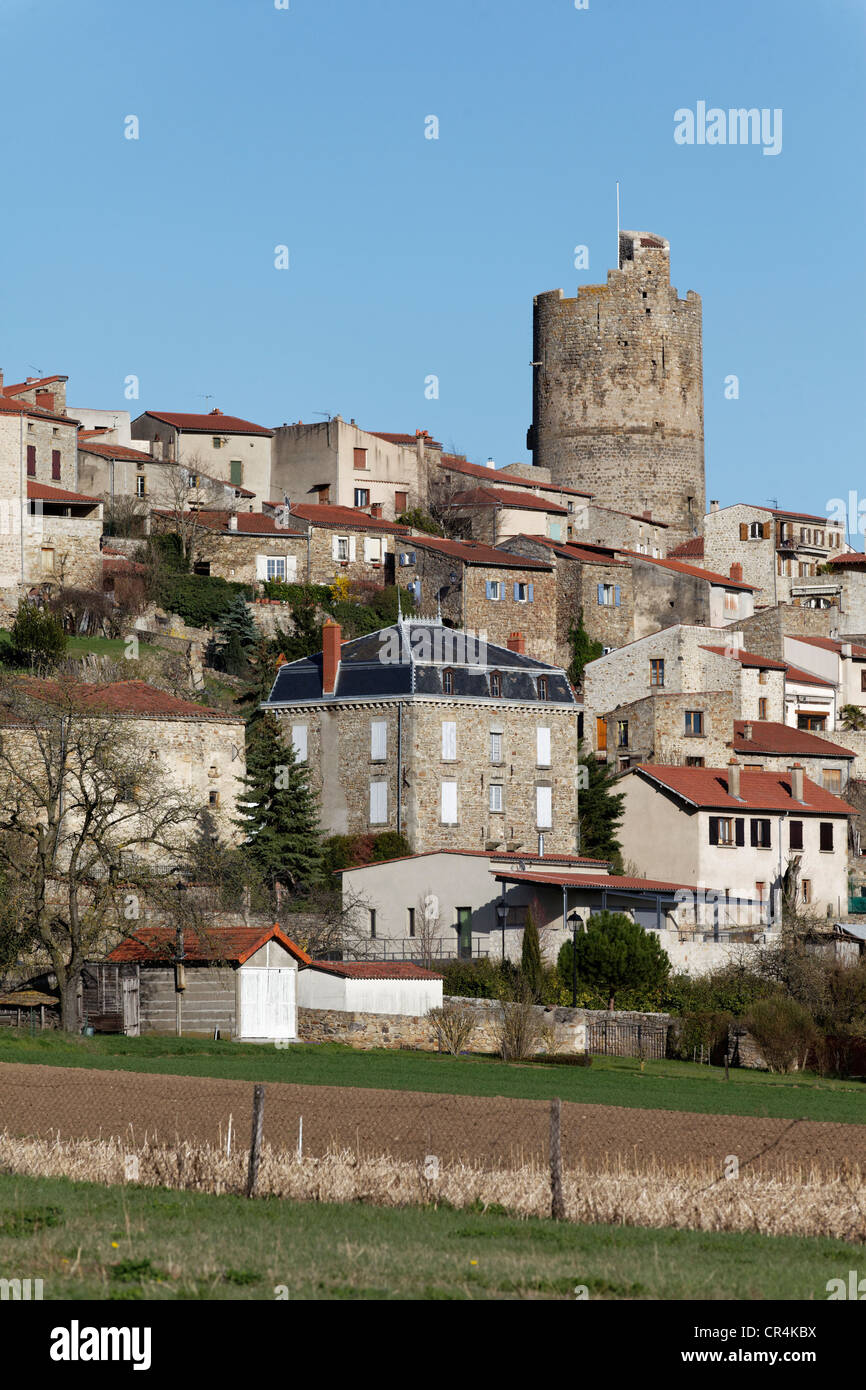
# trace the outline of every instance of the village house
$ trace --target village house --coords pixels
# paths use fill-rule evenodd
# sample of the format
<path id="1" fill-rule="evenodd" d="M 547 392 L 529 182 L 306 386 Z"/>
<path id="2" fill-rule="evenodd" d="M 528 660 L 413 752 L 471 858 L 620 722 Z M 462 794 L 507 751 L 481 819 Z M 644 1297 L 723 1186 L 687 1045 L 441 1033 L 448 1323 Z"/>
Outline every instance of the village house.
<path id="1" fill-rule="evenodd" d="M 274 431 L 271 500 L 290 499 L 293 504 L 320 503 L 363 510 L 378 507 L 380 516 L 393 521 L 410 509 L 427 506 L 427 472 L 441 456 L 442 446 L 421 429 L 413 435 L 381 433 L 365 430 L 338 415 L 331 419 L 313 424 L 284 424 Z"/>
<path id="2" fill-rule="evenodd" d="M 639 638 L 673 624 L 685 624 L 721 628 L 751 617 L 754 610 L 754 592 L 752 586 L 743 581 L 741 568 L 734 564 L 728 577 L 681 559 L 656 557 L 627 550 L 616 550 L 617 557 L 631 566 L 633 577 L 634 607 L 633 636 Z"/>
<path id="3" fill-rule="evenodd" d="M 22 489 L 25 480 L 74 491 L 78 491 L 77 422 L 56 411 L 52 412 L 19 398 L 14 398 L 2 392 L 0 398 L 0 460 L 4 477 Z M 2 495 L 9 495 L 5 486 Z"/>
<path id="4" fill-rule="evenodd" d="M 866 554 L 850 550 L 830 556 L 818 575 L 791 584 L 791 601 L 795 606 L 832 610 L 832 626 L 838 632 L 866 636 Z"/>
<path id="5" fill-rule="evenodd" d="M 149 509 L 176 506 L 181 495 L 187 505 L 203 504 L 211 507 L 221 502 L 228 510 L 251 509 L 255 494 L 250 490 L 201 473 L 177 472 L 179 465 L 156 459 L 140 449 L 109 441 L 110 430 L 80 431 L 78 442 L 79 473 L 82 487 L 99 494 L 111 513 L 120 499 L 135 500 L 140 513 L 139 533 L 146 536 L 149 526 Z"/>
<path id="6" fill-rule="evenodd" d="M 487 640 L 554 665 L 567 665 L 567 649 L 557 647 L 556 632 L 557 580 L 552 563 L 524 557 L 474 541 L 453 541 L 418 534 L 395 545 L 394 561 L 397 582 L 410 591 L 418 611 L 439 612 L 447 625 L 485 634 Z"/>
<path id="7" fill-rule="evenodd" d="M 786 773 L 745 768 L 733 757 L 724 768 L 675 767 L 646 764 L 628 771 L 617 786 L 625 794 L 624 815 L 620 835 L 624 857 L 642 869 L 724 891 L 727 900 L 751 900 L 769 905 L 770 917 L 777 922 L 783 883 L 792 900 L 820 916 L 840 915 L 847 900 L 848 817 L 855 812 L 850 805 L 805 777 L 802 767 L 794 763 Z"/>
<path id="8" fill-rule="evenodd" d="M 828 683 L 835 691 L 839 710 L 846 705 L 855 705 L 866 712 L 866 646 L 842 639 L 819 636 L 784 636 L 784 650 L 786 659 L 807 673 Z M 813 712 L 802 712 L 798 726 L 803 727 L 832 729 L 835 724 L 826 722 L 826 709 L 818 708 Z"/>
<path id="9" fill-rule="evenodd" d="M 729 572 L 731 564 L 741 565 L 743 578 L 755 588 L 757 605 L 772 605 L 790 601 L 797 581 L 815 575 L 819 567 L 848 549 L 844 523 L 831 521 L 826 517 L 740 503 L 722 508 L 712 501 L 704 522 L 704 562 L 721 573 Z"/>
<path id="10" fill-rule="evenodd" d="M 563 670 L 430 620 L 402 619 L 392 627 L 343 643 L 338 624 L 325 623 L 322 654 L 281 666 L 264 708 L 276 714 L 301 761 L 308 766 L 326 834 L 353 834 L 393 830 L 405 835 L 418 853 L 432 848 L 509 849 L 544 853 L 573 853 L 577 831 L 577 704 Z"/>
<path id="11" fill-rule="evenodd" d="M 215 409 L 206 414 L 146 411 L 132 422 L 131 432 L 134 441 L 146 441 L 151 455 L 166 462 L 184 465 L 194 478 L 199 474 L 230 484 L 232 488 L 247 489 L 261 501 L 271 500 L 271 453 L 273 430 Z M 283 500 L 278 492 L 273 499 Z"/>
<path id="12" fill-rule="evenodd" d="M 784 717 L 786 663 L 744 650 L 739 632 L 726 633 L 724 646 L 719 641 L 719 631 L 709 627 L 675 625 L 640 639 L 587 664 L 584 673 L 585 738 L 600 755 L 615 754 L 607 746 L 608 718 L 622 707 L 654 695 L 706 695 L 711 692 L 731 691 L 732 707 L 723 714 L 727 723 L 733 718 L 782 721 Z M 687 713 L 684 706 L 674 706 L 674 714 Z M 693 756 L 700 756 L 701 749 L 695 745 Z"/>
<path id="13" fill-rule="evenodd" d="M 730 958 L 730 947 L 718 944 L 718 931 L 736 932 L 739 946 L 755 939 L 754 925 L 763 926 L 756 903 L 738 904 L 730 913 L 724 900 L 715 912 L 705 912 L 696 886 L 610 873 L 608 863 L 576 855 L 548 854 L 544 856 L 450 850 L 438 851 L 343 870 L 340 875 L 346 912 L 362 925 L 371 912 L 375 914 L 376 934 L 369 946 L 387 960 L 492 958 L 520 961 L 525 927 L 531 913 L 538 928 L 543 957 L 553 964 L 564 941 L 585 928 L 594 912 L 622 911 L 648 931 L 655 931 L 676 968 L 699 973 Z M 696 905 L 701 907 L 697 924 L 694 915 Z M 709 932 L 700 929 L 708 917 Z"/>
<path id="14" fill-rule="evenodd" d="M 59 375 L 38 378 L 28 377 L 22 382 L 4 384 L 3 373 L 0 370 L 0 393 L 18 403 L 33 406 L 48 414 L 67 416 L 66 392 L 67 376 Z"/>

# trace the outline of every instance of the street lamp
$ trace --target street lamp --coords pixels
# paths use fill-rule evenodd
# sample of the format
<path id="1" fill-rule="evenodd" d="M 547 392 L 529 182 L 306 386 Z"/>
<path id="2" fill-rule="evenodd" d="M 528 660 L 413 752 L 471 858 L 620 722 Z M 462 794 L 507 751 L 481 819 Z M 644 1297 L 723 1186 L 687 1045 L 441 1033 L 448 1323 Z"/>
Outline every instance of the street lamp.
<path id="1" fill-rule="evenodd" d="M 502 940 L 502 949 L 501 953 L 503 963 L 506 959 L 505 952 L 505 932 L 508 913 L 508 907 L 504 904 L 500 903 L 497 908 L 497 912 Z"/>
<path id="2" fill-rule="evenodd" d="M 572 944 L 573 948 L 572 957 L 572 1008 L 577 1008 L 577 974 L 576 961 L 577 957 L 576 950 L 578 928 L 583 928 L 585 924 L 582 916 L 575 910 L 568 917 L 568 924 L 572 929 L 573 939 Z"/>

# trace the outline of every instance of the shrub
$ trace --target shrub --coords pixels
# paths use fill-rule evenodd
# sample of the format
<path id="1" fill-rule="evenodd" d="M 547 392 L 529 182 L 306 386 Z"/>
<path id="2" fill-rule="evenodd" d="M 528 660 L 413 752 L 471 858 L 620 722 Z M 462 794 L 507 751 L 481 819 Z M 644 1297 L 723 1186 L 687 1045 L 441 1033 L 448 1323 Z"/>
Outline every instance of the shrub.
<path id="1" fill-rule="evenodd" d="M 544 978 L 538 929 L 531 908 L 527 912 L 526 922 L 523 934 L 521 960 L 521 977 L 535 1002 L 539 1002 L 543 996 Z"/>
<path id="2" fill-rule="evenodd" d="M 42 610 L 32 603 L 21 601 L 10 634 L 8 657 L 9 664 L 15 667 L 32 669 L 41 674 L 53 668 L 65 654 L 67 642 L 61 622 L 49 611 Z"/>
<path id="3" fill-rule="evenodd" d="M 441 1007 L 431 1009 L 428 1015 L 435 1029 L 440 1046 L 455 1056 L 466 1050 L 476 1025 L 474 1012 L 469 1004 L 446 999 Z"/>
<path id="4" fill-rule="evenodd" d="M 546 1042 L 543 1018 L 529 995 L 525 994 L 520 998 L 510 1001 L 503 1001 L 500 1006 L 500 1016 L 494 1031 L 501 1057 L 506 1061 L 522 1061 L 539 1052 Z"/>
<path id="5" fill-rule="evenodd" d="M 616 996 L 626 990 L 642 988 L 651 989 L 664 983 L 669 975 L 670 962 L 654 934 L 647 932 L 624 914 L 605 911 L 590 916 L 586 932 L 577 935 L 577 970 L 578 980 L 604 992 L 610 1009 L 614 1007 Z M 559 959 L 565 960 L 564 947 Z"/>
<path id="6" fill-rule="evenodd" d="M 778 995 L 755 1002 L 745 1019 L 745 1025 L 756 1041 L 771 1072 L 786 1073 L 803 1067 L 817 1040 L 817 1030 L 811 1015 L 802 1005 L 789 997 Z"/>
<path id="7" fill-rule="evenodd" d="M 704 1055 L 711 1061 L 723 1061 L 731 1026 L 734 1021 L 733 1015 L 728 1011 L 708 1009 L 686 1012 L 681 1015 L 672 1045 L 672 1050 L 677 1056 L 690 1061 L 696 1053 Z"/>
<path id="8" fill-rule="evenodd" d="M 218 576 L 203 576 L 167 570 L 160 576 L 157 586 L 157 601 L 165 610 L 178 613 L 190 626 L 202 628 L 214 628 L 220 623 L 239 596 L 253 597 L 250 586 L 228 581 Z"/>
<path id="9" fill-rule="evenodd" d="M 474 998 L 496 999 L 502 997 L 504 980 L 503 975 L 497 964 L 485 958 L 471 961 L 453 960 L 447 962 L 442 971 L 444 979 L 443 990 L 446 995 Z"/>

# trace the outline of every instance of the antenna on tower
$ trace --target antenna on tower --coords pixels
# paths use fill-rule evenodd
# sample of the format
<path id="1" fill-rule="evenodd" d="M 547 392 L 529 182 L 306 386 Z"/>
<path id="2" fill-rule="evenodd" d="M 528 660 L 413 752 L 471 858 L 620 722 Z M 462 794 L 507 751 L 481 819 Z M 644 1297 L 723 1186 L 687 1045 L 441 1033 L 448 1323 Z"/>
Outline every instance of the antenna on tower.
<path id="1" fill-rule="evenodd" d="M 620 184 L 617 180 L 616 185 L 617 228 L 617 240 L 616 257 L 617 269 L 621 269 L 620 252 Z"/>

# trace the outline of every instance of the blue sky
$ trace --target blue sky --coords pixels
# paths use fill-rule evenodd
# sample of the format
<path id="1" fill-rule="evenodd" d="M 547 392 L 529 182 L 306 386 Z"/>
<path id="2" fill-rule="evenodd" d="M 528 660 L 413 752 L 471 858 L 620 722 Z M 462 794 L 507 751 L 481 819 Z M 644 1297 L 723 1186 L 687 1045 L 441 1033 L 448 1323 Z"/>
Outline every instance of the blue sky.
<path id="1" fill-rule="evenodd" d="M 866 6 L 862 0 L 590 0 L 586 11 L 565 0 L 296 0 L 285 11 L 258 0 L 0 0 L 0 41 L 5 58 L 0 107 L 7 150 L 0 292 L 0 363 L 10 381 L 40 371 L 68 373 L 71 404 L 108 408 L 196 410 L 218 407 L 270 425 L 338 412 L 370 429 L 430 433 L 475 460 L 523 461 L 530 414 L 532 295 L 604 280 L 615 256 L 615 181 L 622 181 L 622 225 L 661 233 L 671 241 L 673 284 L 703 295 L 708 496 L 824 511 L 828 498 L 866 489 L 864 459 L 864 193 L 862 135 L 866 122 Z M 679 146 L 673 141 L 674 112 L 698 103 L 783 109 L 783 146 L 775 158 L 752 146 Z M 140 401 L 124 402 L 124 379 L 139 376 Z M 589 246 L 589 270 L 574 270 L 573 248 Z M 274 269 L 274 247 L 289 246 L 290 269 Z M 124 139 L 126 116 L 139 117 L 140 139 Z M 440 119 L 439 140 L 423 138 L 427 115 Z M 439 400 L 425 400 L 425 378 L 439 376 Z M 739 400 L 723 397 L 728 374 L 739 377 Z"/>

